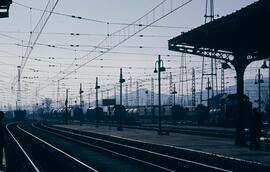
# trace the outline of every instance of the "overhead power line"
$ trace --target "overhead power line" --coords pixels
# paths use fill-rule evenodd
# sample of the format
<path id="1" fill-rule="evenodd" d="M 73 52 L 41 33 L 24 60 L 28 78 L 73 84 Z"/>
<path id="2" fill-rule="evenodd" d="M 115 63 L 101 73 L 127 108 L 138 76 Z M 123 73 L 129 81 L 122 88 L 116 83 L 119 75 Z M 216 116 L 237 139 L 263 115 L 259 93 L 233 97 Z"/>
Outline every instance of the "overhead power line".
<path id="1" fill-rule="evenodd" d="M 84 17 L 68 14 L 57 12 L 52 12 L 52 14 L 58 15 L 75 19 L 84 20 L 97 23 L 115 25 L 130 26 L 130 25 L 143 27 L 147 26 L 144 24 L 131 23 L 119 22 L 113 22 L 107 21 L 96 19 L 95 19 Z M 152 25 L 148 27 L 152 27 L 162 28 L 179 29 L 191 29 L 191 27 L 181 26 L 174 26 L 156 25 Z M 26 5 L 21 3 L 15 2 L 13 1 L 14 4 L 30 9 L 38 11 L 43 11 L 42 9 L 37 8 Z M 51 12 L 49 11 L 44 11 L 46 12 Z"/>
<path id="2" fill-rule="evenodd" d="M 92 61 L 100 57 L 113 49 L 117 47 L 131 38 L 135 35 L 139 33 L 155 23 L 166 17 L 176 11 L 190 3 L 193 0 L 189 0 L 178 2 L 180 1 L 174 0 L 176 1 L 170 0 L 164 0 L 147 13 L 141 17 L 130 24 L 117 31 L 112 33 L 113 34 L 108 34 L 108 37 L 107 37 L 98 44 L 97 47 L 102 47 L 108 43 L 108 42 L 111 43 L 111 47 L 106 50 L 83 63 L 70 72 L 68 72 L 65 76 L 60 78 L 60 80 L 63 79 L 74 72 L 86 65 Z M 128 36 L 116 40 L 109 36 L 112 35 L 119 35 L 122 33 L 128 33 Z M 84 58 L 89 56 L 92 52 L 96 50 L 96 48 L 94 48 L 94 49 L 85 55 L 77 59 L 84 59 Z M 45 88 L 49 85 L 52 83 L 50 83 L 41 88 L 41 89 Z M 173 4 L 177 6 L 173 9 Z M 133 26 L 138 26 L 136 25 L 140 25 L 139 27 L 135 27 Z M 165 6 L 167 7 L 169 8 L 165 8 Z M 150 16 L 152 16 L 151 20 Z M 157 13 L 160 12 L 162 13 Z M 57 74 L 56 77 L 58 76 Z"/>
<path id="3" fill-rule="evenodd" d="M 40 19 L 37 24 L 33 30 L 31 35 L 30 36 L 28 43 L 28 45 L 26 49 L 24 57 L 22 61 L 21 68 L 21 73 L 22 73 L 24 68 L 31 53 L 34 48 L 35 44 L 36 44 L 38 39 L 42 32 L 49 19 L 59 0 L 50 0 L 47 4 L 47 5 Z M 45 13 L 48 11 L 50 11 L 49 13 Z"/>
<path id="4" fill-rule="evenodd" d="M 43 9 L 43 13 L 37 24 L 31 33 L 29 39 L 24 56 L 24 58 L 22 58 L 21 69 L 20 71 L 20 75 L 22 75 L 24 68 L 28 60 L 28 59 L 32 52 L 37 41 L 43 30 L 49 19 L 59 0 L 49 0 L 44 10 Z M 15 79 L 15 83 L 14 81 L 12 85 L 14 88 L 14 85 L 17 83 L 17 79 Z M 50 11 L 49 12 L 49 13 L 46 12 Z"/>
<path id="5" fill-rule="evenodd" d="M 46 35 L 55 35 L 72 36 L 92 36 L 103 37 L 107 36 L 107 34 L 97 33 L 90 33 L 68 32 L 44 32 L 41 34 Z M 163 35 L 147 34 L 141 34 L 139 35 L 135 35 L 138 37 L 145 38 L 143 37 L 152 38 L 170 38 L 174 36 L 172 35 Z M 0 35 L 1 33 L 22 34 L 30 34 L 30 32 L 24 31 L 12 31 L 4 30 L 0 30 Z M 125 34 L 121 34 L 123 35 L 116 35 L 119 36 L 128 36 Z M 15 39 L 21 40 L 18 38 L 12 37 Z M 9 35 L 4 35 L 7 36 Z M 111 36 L 113 36 L 112 34 Z"/>

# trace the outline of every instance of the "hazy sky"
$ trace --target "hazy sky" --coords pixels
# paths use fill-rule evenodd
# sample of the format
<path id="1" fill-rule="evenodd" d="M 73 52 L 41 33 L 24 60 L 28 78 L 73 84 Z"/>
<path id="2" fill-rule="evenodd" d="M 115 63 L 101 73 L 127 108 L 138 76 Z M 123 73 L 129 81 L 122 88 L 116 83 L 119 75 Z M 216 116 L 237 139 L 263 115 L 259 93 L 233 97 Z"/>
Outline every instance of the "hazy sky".
<path id="1" fill-rule="evenodd" d="M 119 68 L 123 66 L 123 74 L 127 81 L 131 76 L 133 82 L 139 81 L 141 88 L 150 89 L 150 82 L 148 79 L 156 76 L 153 72 L 157 54 L 168 55 L 172 56 L 162 56 L 165 66 L 169 69 L 162 76 L 168 78 L 168 73 L 172 72 L 174 81 L 178 90 L 179 76 L 179 70 L 181 55 L 182 54 L 168 51 L 167 42 L 169 39 L 200 25 L 204 24 L 205 0 L 194 0 L 185 6 L 154 24 L 162 27 L 149 27 L 109 52 L 92 61 L 80 69 L 76 70 L 80 65 L 99 55 L 100 53 L 95 52 L 81 59 L 86 54 L 97 46 L 99 42 L 105 38 L 107 34 L 110 34 L 126 26 L 121 24 L 131 23 L 147 13 L 154 7 L 162 1 L 160 0 L 81 0 L 76 1 L 68 0 L 60 0 L 54 12 L 58 12 L 67 16 L 52 14 L 29 59 L 22 75 L 22 93 L 23 105 L 38 102 L 45 97 L 49 97 L 55 100 L 57 96 L 57 80 L 64 77 L 60 82 L 60 98 L 63 99 L 65 88 L 69 88 L 73 100 L 78 97 L 79 87 L 79 83 L 82 83 L 85 91 L 84 98 L 87 102 L 89 92 L 94 93 L 95 77 L 98 76 L 102 90 L 112 89 L 119 80 Z M 15 0 L 10 9 L 10 17 L 5 19 L 0 19 L 0 66 L 1 64 L 0 82 L 1 106 L 8 103 L 15 105 L 16 95 L 16 87 L 11 91 L 11 84 L 17 74 L 17 67 L 21 62 L 21 57 L 24 53 L 26 49 L 26 45 L 29 38 L 29 33 L 37 23 L 42 13 L 42 12 L 35 9 L 44 9 L 48 1 L 46 0 Z M 215 0 L 215 12 L 220 17 L 224 16 L 242 8 L 256 1 L 253 0 L 237 1 L 233 0 Z M 142 19 L 141 23 L 149 22 L 165 13 L 168 9 L 177 7 L 181 3 L 187 2 L 187 0 L 167 0 L 172 3 L 165 4 L 152 13 Z M 201 57 L 186 55 L 187 69 L 188 78 L 191 78 L 191 69 L 193 66 L 196 70 L 197 78 L 196 82 L 198 87 L 200 82 L 199 78 L 201 74 Z M 123 35 L 128 35 L 140 27 L 131 26 L 129 29 L 119 33 L 94 50 L 103 51 L 125 38 Z M 245 78 L 254 78 L 255 69 L 263 62 L 251 64 Z M 234 85 L 236 81 L 232 78 L 235 74 L 233 70 L 226 71 L 227 85 Z M 169 79 L 164 79 L 163 84 L 163 93 L 168 94 Z M 73 19 L 69 15 L 80 16 L 87 19 Z M 95 22 L 88 19 L 92 19 L 105 22 L 106 23 Z M 133 92 L 136 88 L 136 84 L 132 84 Z M 70 35 L 70 33 L 80 33 L 76 36 Z M 109 95 L 114 95 L 113 90 L 108 92 Z M 33 9 L 21 6 L 23 5 L 33 7 Z M 67 76 L 70 71 L 77 71 Z M 47 46 L 52 44 L 55 48 Z"/>

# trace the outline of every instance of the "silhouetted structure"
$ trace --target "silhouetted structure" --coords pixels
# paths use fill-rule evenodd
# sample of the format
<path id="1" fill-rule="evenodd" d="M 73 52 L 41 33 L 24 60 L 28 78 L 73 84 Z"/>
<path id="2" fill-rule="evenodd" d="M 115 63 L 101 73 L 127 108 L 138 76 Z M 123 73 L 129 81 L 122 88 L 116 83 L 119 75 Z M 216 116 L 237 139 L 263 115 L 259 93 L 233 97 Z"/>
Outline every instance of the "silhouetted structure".
<path id="1" fill-rule="evenodd" d="M 117 130 L 120 131 L 124 130 L 123 129 L 123 124 L 122 126 L 123 122 L 124 117 L 125 119 L 126 110 L 124 106 L 122 105 L 116 105 L 114 108 L 114 114 L 117 120 L 118 124 Z"/>
<path id="2" fill-rule="evenodd" d="M 253 150 L 260 150 L 261 148 L 260 141 L 261 133 L 262 123 L 261 118 L 261 114 L 259 113 L 257 108 L 255 108 L 254 107 L 253 112 L 251 116 L 251 120 L 252 122 L 250 124 L 250 149 Z"/>
<path id="3" fill-rule="evenodd" d="M 171 109 L 172 115 L 172 119 L 176 121 L 179 120 L 186 120 L 187 118 L 187 112 L 186 112 L 187 110 L 183 107 L 179 105 L 174 105 L 174 107 L 173 105 Z"/>
<path id="4" fill-rule="evenodd" d="M 23 121 L 27 119 L 26 116 L 26 110 L 15 110 L 14 112 L 15 118 L 16 120 Z"/>
<path id="5" fill-rule="evenodd" d="M 244 145 L 246 144 L 243 120 L 245 114 L 243 113 L 244 109 L 243 106 L 244 84 L 243 80 L 246 67 L 254 61 L 268 58 L 270 55 L 270 49 L 268 43 L 270 39 L 270 10 L 269 12 L 270 5 L 270 0 L 260 0 L 236 12 L 194 29 L 170 40 L 168 44 L 170 50 L 202 56 L 209 57 L 231 63 L 235 67 L 237 78 L 237 92 L 238 112 L 235 145 Z"/>
<path id="6" fill-rule="evenodd" d="M 209 100 L 209 111 L 210 109 L 209 116 L 209 123 L 212 125 L 216 125 L 226 127 L 234 127 L 236 122 L 237 116 L 238 105 L 237 104 L 237 94 L 228 94 L 224 93 L 217 95 Z M 242 122 L 245 128 L 249 128 L 250 115 L 252 112 L 252 104 L 250 101 L 248 96 L 244 95 L 243 97 L 243 101 L 244 113 L 245 115 Z"/>
<path id="7" fill-rule="evenodd" d="M 159 54 L 158 59 L 155 63 L 155 68 L 154 73 L 158 73 L 158 134 L 161 135 L 162 135 L 161 116 L 161 72 L 163 72 L 167 69 L 164 66 L 163 59 L 162 61 L 160 56 Z"/>
<path id="8" fill-rule="evenodd" d="M 9 17 L 9 10 L 11 3 L 12 5 L 12 0 L 1 0 L 0 3 L 0 18 L 4 18 Z"/>
<path id="9" fill-rule="evenodd" d="M 201 104 L 199 104 L 196 108 L 196 112 L 198 116 L 198 125 L 206 125 L 204 124 L 208 123 L 209 117 L 209 108 L 205 106 L 204 106 Z"/>

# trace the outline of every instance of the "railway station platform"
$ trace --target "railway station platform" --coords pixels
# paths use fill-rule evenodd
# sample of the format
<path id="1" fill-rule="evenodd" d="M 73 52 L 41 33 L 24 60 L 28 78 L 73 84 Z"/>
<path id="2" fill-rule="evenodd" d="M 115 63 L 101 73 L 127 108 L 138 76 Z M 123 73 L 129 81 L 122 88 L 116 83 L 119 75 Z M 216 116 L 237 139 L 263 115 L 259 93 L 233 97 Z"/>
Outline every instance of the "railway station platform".
<path id="1" fill-rule="evenodd" d="M 204 152 L 208 154 L 213 154 L 246 161 L 250 161 L 270 165 L 270 150 L 269 145 L 265 145 L 265 143 L 262 143 L 262 150 L 258 151 L 250 150 L 248 146 L 246 147 L 239 147 L 234 145 L 234 138 L 229 138 L 215 137 L 194 135 L 177 133 L 169 133 L 169 135 L 158 135 L 156 131 L 151 131 L 136 129 L 126 129 L 125 127 L 123 131 L 117 131 L 117 127 L 107 126 L 99 126 L 97 129 L 94 125 L 86 124 L 81 126 L 76 124 L 71 125 L 56 125 L 54 126 L 84 131 L 107 135 L 117 137 L 139 141 L 149 143 L 176 147 L 195 150 L 200 152 Z"/>

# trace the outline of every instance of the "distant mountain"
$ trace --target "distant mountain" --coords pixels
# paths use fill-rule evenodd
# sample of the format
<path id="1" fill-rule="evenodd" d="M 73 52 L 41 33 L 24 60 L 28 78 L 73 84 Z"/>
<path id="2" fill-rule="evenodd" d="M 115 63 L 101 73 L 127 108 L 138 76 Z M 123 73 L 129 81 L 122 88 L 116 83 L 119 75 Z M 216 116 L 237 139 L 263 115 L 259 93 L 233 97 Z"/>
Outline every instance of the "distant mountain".
<path id="1" fill-rule="evenodd" d="M 258 89 L 258 84 L 255 84 L 255 80 L 253 79 L 247 79 L 249 80 L 245 80 L 244 83 L 245 86 L 244 87 L 245 94 L 249 97 L 251 102 L 255 104 L 257 104 L 258 97 L 259 87 Z M 268 100 L 268 96 L 269 82 L 269 78 L 264 78 L 264 83 L 261 83 L 261 99 L 263 102 L 267 102 Z M 235 93 L 236 91 L 236 85 L 234 85 L 227 88 L 227 89 L 229 93 Z"/>
<path id="2" fill-rule="evenodd" d="M 248 79 L 244 81 L 245 87 L 244 86 L 245 93 L 250 99 L 253 104 L 253 105 L 257 106 L 258 103 L 255 101 L 258 100 L 258 84 L 255 84 L 253 79 Z M 145 89 L 146 88 L 143 88 L 139 89 L 139 104 L 140 106 L 151 105 L 151 90 Z M 187 95 L 183 97 L 182 97 L 177 94 L 175 95 L 176 99 L 176 104 L 182 104 L 185 106 L 191 106 L 191 101 L 192 97 L 191 95 Z M 264 83 L 261 84 L 261 96 L 262 102 L 266 102 L 268 98 L 268 78 L 264 78 Z M 133 91 L 128 94 L 128 105 L 131 106 L 137 106 L 137 91 Z M 162 94 L 161 97 L 161 101 L 163 105 L 169 105 L 171 95 L 167 94 Z M 237 93 L 236 92 L 236 85 L 232 85 L 234 86 L 230 86 L 226 87 L 225 92 L 231 94 Z M 154 100 L 156 106 L 158 103 L 158 97 L 157 90 L 155 90 L 154 95 Z M 123 94 L 122 98 L 123 102 L 123 105 L 126 105 L 126 96 L 124 88 L 123 90 Z M 205 90 L 204 92 L 203 90 L 203 96 L 204 102 L 206 105 L 207 95 L 207 90 Z M 200 96 L 200 92 L 196 92 L 196 104 L 200 103 L 199 102 Z M 116 101 L 118 105 L 119 103 L 119 95 L 116 95 Z M 91 102 L 92 106 L 95 102 Z M 172 97 L 172 104 L 173 102 L 173 95 Z M 211 95 L 211 89 L 210 91 L 210 97 Z M 213 93 L 216 93 L 215 89 Z M 101 99 L 99 103 L 101 104 Z M 111 98 L 115 98 L 113 97 L 108 97 Z"/>

